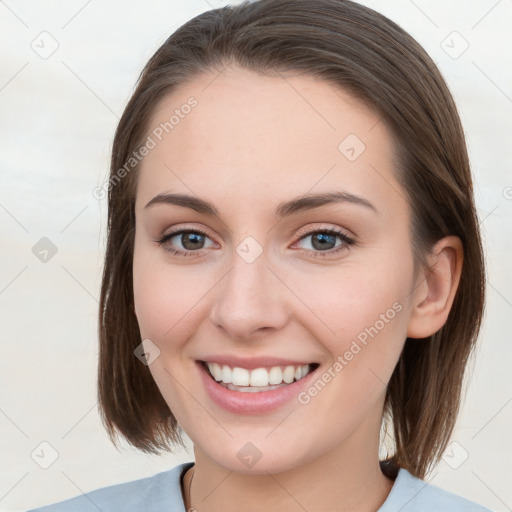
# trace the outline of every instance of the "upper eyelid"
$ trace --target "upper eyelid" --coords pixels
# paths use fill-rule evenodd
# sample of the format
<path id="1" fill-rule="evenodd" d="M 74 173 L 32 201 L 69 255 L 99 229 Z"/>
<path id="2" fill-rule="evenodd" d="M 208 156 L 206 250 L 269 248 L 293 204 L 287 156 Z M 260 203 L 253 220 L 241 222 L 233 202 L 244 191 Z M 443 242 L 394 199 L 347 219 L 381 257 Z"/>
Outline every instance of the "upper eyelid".
<path id="1" fill-rule="evenodd" d="M 314 223 L 317 227 L 302 228 L 296 232 L 296 236 L 300 237 L 307 236 L 317 232 L 328 231 L 334 231 L 347 237 L 351 239 L 355 239 L 355 235 L 351 232 L 344 228 L 330 224 L 322 225 L 319 223 Z"/>
<path id="2" fill-rule="evenodd" d="M 348 236 L 353 236 L 353 234 L 345 228 L 339 227 L 335 225 L 327 223 L 322 225 L 321 223 L 311 223 L 315 226 L 301 228 L 295 232 L 295 236 L 302 236 L 310 234 L 315 232 L 327 230 L 334 230 L 339 231 Z M 168 233 L 161 234 L 162 237 L 170 235 L 175 235 L 182 232 L 197 232 L 207 234 L 205 235 L 210 236 L 208 228 L 191 226 L 186 225 L 184 226 L 171 229 Z"/>

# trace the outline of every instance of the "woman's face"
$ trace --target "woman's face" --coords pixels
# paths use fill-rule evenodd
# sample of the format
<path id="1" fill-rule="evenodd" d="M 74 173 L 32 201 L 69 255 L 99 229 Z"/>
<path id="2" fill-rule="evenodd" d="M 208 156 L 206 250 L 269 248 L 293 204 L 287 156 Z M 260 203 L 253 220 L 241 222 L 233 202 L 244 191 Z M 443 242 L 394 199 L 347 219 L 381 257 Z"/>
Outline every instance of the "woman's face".
<path id="1" fill-rule="evenodd" d="M 167 403 L 201 455 L 233 471 L 262 473 L 283 471 L 331 453 L 354 458 L 364 453 L 376 458 L 385 390 L 408 333 L 415 285 L 409 228 L 410 215 L 404 192 L 394 177 L 392 138 L 384 123 L 361 103 L 327 83 L 306 76 L 265 76 L 230 66 L 223 73 L 203 75 L 169 95 L 154 114 L 137 184 L 134 265 L 135 308 L 145 349 L 151 354 L 149 369 Z M 200 361 L 218 363 L 223 378 L 259 390 L 267 380 L 301 378 L 271 391 L 253 393 L 228 389 L 216 381 Z M 300 368 L 312 362 L 319 367 L 303 377 Z M 162 245 L 155 240 L 183 229 L 189 232 L 169 236 Z M 324 199 L 298 200 L 324 193 Z M 188 203 L 171 195 L 189 196 Z"/>

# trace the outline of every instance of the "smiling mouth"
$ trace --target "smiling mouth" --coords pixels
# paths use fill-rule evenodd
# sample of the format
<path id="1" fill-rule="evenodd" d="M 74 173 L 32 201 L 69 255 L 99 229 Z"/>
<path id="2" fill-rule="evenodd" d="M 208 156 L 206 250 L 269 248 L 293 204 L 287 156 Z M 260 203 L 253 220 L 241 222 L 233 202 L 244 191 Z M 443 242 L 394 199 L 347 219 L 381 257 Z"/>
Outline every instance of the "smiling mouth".
<path id="1" fill-rule="evenodd" d="M 276 366 L 257 368 L 251 370 L 239 367 L 231 367 L 225 364 L 221 364 L 214 362 L 199 361 L 203 366 L 212 379 L 225 388 L 235 391 L 244 392 L 257 392 L 268 391 L 289 385 L 300 380 L 317 369 L 319 365 L 318 363 L 313 363 L 302 365 Z"/>

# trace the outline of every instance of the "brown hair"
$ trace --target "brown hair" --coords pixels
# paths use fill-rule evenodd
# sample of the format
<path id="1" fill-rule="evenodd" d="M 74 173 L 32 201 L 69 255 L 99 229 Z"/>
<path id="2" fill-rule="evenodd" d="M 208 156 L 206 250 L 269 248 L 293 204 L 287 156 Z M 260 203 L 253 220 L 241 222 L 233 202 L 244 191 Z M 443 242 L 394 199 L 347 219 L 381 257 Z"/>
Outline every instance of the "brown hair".
<path id="1" fill-rule="evenodd" d="M 381 467 L 392 478 L 400 466 L 422 479 L 439 460 L 451 436 L 459 410 L 466 366 L 476 343 L 484 307 L 485 271 L 465 138 L 454 101 L 437 67 L 418 43 L 400 27 L 376 11 L 347 0 L 262 0 L 209 11 L 194 17 L 170 36 L 147 63 L 117 128 L 113 145 L 108 196 L 108 235 L 99 311 L 99 400 L 102 419 L 112 441 L 116 444 L 117 431 L 136 447 L 151 454 L 182 443 L 182 431 L 147 369 L 134 355 L 134 349 L 142 342 L 133 306 L 133 257 L 135 222 L 134 211 L 137 167 L 119 180 L 119 171 L 148 135 L 149 124 L 157 103 L 173 90 L 205 71 L 220 71 L 231 62 L 256 72 L 297 71 L 330 83 L 354 95 L 379 114 L 393 134 L 397 147 L 396 172 L 412 210 L 411 230 L 415 264 L 426 265 L 425 256 L 436 241 L 447 235 L 459 236 L 464 246 L 464 261 L 460 283 L 446 324 L 430 338 L 418 340 L 408 338 L 388 386 L 384 409 L 385 424 L 393 427 L 395 451 Z"/>

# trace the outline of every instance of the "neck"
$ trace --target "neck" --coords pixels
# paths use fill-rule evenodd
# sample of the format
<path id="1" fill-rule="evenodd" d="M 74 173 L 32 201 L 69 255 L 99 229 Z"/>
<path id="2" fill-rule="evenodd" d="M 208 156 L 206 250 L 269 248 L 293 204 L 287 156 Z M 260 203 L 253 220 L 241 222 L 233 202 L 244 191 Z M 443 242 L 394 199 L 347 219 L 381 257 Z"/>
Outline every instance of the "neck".
<path id="1" fill-rule="evenodd" d="M 382 473 L 378 458 L 378 444 L 370 446 L 359 443 L 351 436 L 344 443 L 314 459 L 279 473 L 249 474 L 236 472 L 218 464 L 196 447 L 194 448 L 196 463 L 187 473 L 184 483 L 186 498 L 185 503 L 187 511 L 191 508 L 206 512 L 220 512 L 229 509 L 242 509 L 246 512 L 268 511 L 291 512 L 299 509 L 344 512 L 356 510 L 360 512 L 377 512 L 386 499 L 394 483 Z M 191 500 L 188 499 L 188 490 L 192 473 L 194 474 L 191 490 Z M 368 436 L 358 436 L 363 440 L 368 441 Z"/>

